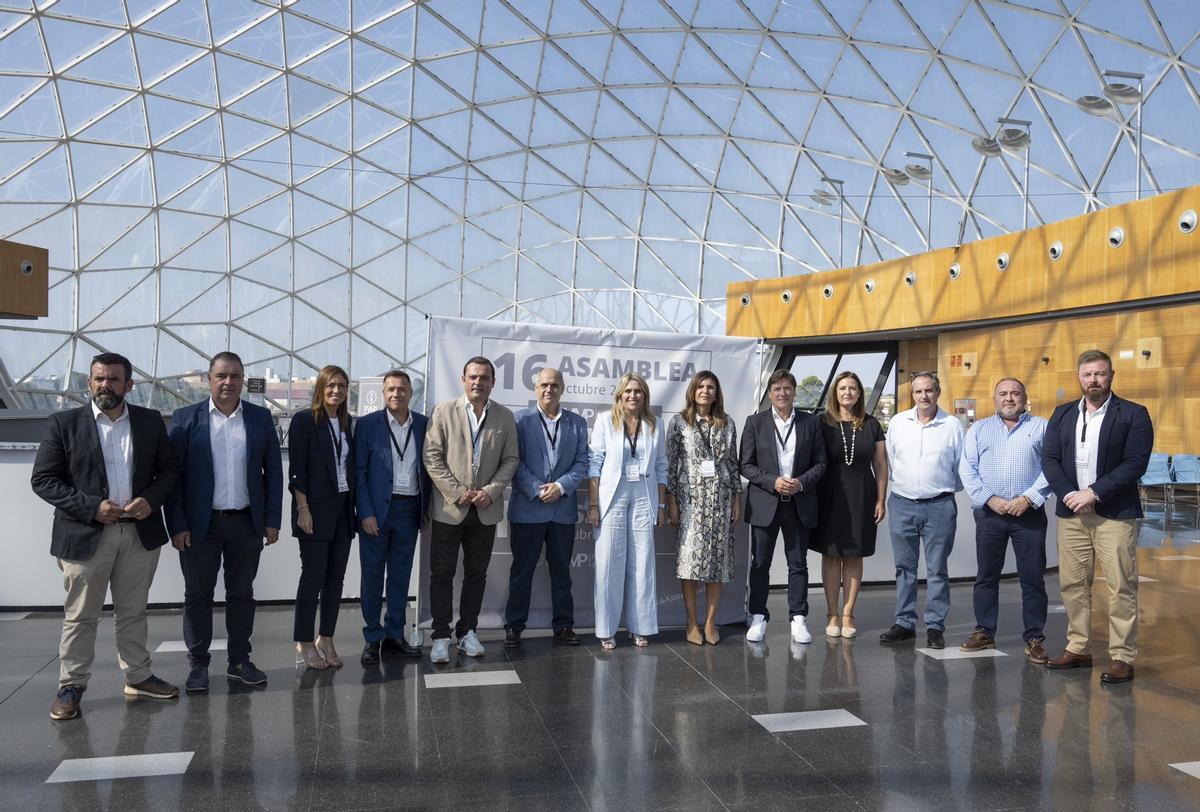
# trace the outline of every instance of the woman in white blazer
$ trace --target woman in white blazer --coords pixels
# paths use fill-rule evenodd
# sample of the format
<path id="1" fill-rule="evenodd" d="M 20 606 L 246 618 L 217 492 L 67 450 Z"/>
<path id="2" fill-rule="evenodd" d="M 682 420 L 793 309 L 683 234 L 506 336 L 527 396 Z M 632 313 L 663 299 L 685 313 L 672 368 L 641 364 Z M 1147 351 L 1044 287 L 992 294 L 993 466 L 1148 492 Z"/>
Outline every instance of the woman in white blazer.
<path id="1" fill-rule="evenodd" d="M 589 523 L 597 530 L 595 560 L 595 632 L 605 650 L 615 649 L 615 636 L 624 608 L 625 624 L 636 646 L 647 646 L 647 636 L 658 633 L 653 530 L 665 522 L 667 467 L 664 437 L 665 429 L 651 411 L 649 386 L 643 377 L 629 372 L 619 380 L 610 414 L 597 414 L 589 441 Z"/>

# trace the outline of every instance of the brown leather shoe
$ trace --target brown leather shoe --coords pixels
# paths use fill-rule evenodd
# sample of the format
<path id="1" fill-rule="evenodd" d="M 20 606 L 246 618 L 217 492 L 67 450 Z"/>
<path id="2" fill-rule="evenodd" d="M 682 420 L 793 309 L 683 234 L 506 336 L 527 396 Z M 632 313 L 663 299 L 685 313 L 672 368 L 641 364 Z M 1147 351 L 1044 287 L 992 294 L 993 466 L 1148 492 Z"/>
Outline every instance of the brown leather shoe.
<path id="1" fill-rule="evenodd" d="M 1108 668 L 1103 671 L 1100 678 L 1102 682 L 1110 684 L 1117 684 L 1131 681 L 1134 677 L 1134 668 L 1132 664 L 1119 660 L 1114 659 Z"/>
<path id="2" fill-rule="evenodd" d="M 967 639 L 959 647 L 960 651 L 970 653 L 996 648 L 994 638 L 987 633 L 984 629 L 976 628 Z"/>
<path id="3" fill-rule="evenodd" d="M 1048 660 L 1048 655 L 1045 649 L 1043 640 L 1039 639 L 1033 639 L 1026 643 L 1024 651 L 1025 655 L 1029 661 L 1035 664 L 1047 664 Z"/>
<path id="4" fill-rule="evenodd" d="M 84 688 L 68 685 L 58 691 L 50 711 L 50 717 L 55 720 L 67 720 L 75 718 L 80 715 L 80 700 Z"/>
<path id="5" fill-rule="evenodd" d="M 1061 656 L 1047 661 L 1046 666 L 1051 669 L 1091 668 L 1094 664 L 1091 655 L 1084 655 L 1078 654 L 1069 650 L 1065 650 Z"/>

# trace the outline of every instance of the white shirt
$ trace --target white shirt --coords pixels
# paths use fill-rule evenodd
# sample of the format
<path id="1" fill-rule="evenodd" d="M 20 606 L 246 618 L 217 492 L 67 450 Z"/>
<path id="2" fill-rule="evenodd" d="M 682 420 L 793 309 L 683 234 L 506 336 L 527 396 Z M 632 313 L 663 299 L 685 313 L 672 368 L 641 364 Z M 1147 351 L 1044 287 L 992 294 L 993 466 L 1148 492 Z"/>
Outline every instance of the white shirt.
<path id="1" fill-rule="evenodd" d="M 475 410 L 468 398 L 464 396 L 463 400 L 469 421 L 471 435 L 473 440 L 472 455 L 472 468 L 473 480 L 478 474 L 479 460 L 481 452 L 482 434 L 482 428 L 490 406 L 490 399 L 484 406 L 481 414 L 476 418 Z"/>
<path id="2" fill-rule="evenodd" d="M 92 408 L 103 455 L 108 486 L 108 500 L 117 505 L 123 507 L 132 501 L 132 445 L 128 405 L 123 402 L 121 415 L 113 422 L 93 401 Z"/>
<path id="3" fill-rule="evenodd" d="M 796 414 L 795 409 L 792 409 L 788 420 L 782 420 L 777 412 L 772 406 L 771 410 L 776 434 L 775 443 L 779 461 L 780 475 L 786 477 L 791 478 L 794 465 L 796 439 L 794 427 Z"/>
<path id="4" fill-rule="evenodd" d="M 209 435 L 214 477 L 213 510 L 239 510 L 248 506 L 250 502 L 247 483 L 247 440 L 242 406 L 240 400 L 235 411 L 229 416 L 224 415 L 210 396 L 209 409 Z"/>
<path id="5" fill-rule="evenodd" d="M 561 407 L 555 417 L 551 418 L 542 411 L 539 404 L 538 411 L 543 427 L 543 438 L 549 462 L 549 466 L 551 473 L 558 462 L 558 454 L 557 443 L 561 429 L 560 422 L 563 412 Z"/>
<path id="6" fill-rule="evenodd" d="M 393 494 L 408 496 L 419 495 L 417 464 L 418 454 L 412 437 L 413 423 L 412 411 L 408 411 L 408 417 L 404 423 L 400 424 L 389 410 L 387 414 L 388 427 L 394 441 L 389 441 L 392 454 Z M 405 452 L 402 460 L 397 447 Z"/>
<path id="7" fill-rule="evenodd" d="M 1087 411 L 1086 398 L 1081 398 L 1075 431 L 1076 448 L 1075 455 L 1077 483 L 1080 490 L 1088 489 L 1097 479 L 1097 465 L 1099 437 L 1111 398 L 1111 394 L 1100 407 L 1091 413 Z M 1083 433 L 1086 425 L 1086 435 Z"/>
<path id="8" fill-rule="evenodd" d="M 331 438 L 335 453 L 335 465 L 337 476 L 339 493 L 345 493 L 349 491 L 347 472 L 347 460 L 350 448 L 350 441 L 343 435 L 338 418 L 336 417 L 324 421 L 328 427 L 326 431 L 332 430 Z M 341 447 L 341 454 L 337 453 L 339 442 Z"/>
<path id="9" fill-rule="evenodd" d="M 889 477 L 893 494 L 910 499 L 927 499 L 962 490 L 958 468 L 965 432 L 959 420 L 939 408 L 931 422 L 922 423 L 918 420 L 916 408 L 897 413 L 889 424 L 885 443 L 889 461 Z"/>

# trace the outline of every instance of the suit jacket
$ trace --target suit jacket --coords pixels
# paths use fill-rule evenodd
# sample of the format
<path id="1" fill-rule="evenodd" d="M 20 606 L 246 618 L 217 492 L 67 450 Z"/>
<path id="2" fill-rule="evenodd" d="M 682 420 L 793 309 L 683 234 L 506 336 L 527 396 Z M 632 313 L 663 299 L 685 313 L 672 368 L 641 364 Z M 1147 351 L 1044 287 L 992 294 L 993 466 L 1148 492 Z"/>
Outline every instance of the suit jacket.
<path id="1" fill-rule="evenodd" d="M 459 506 L 456 501 L 468 490 L 481 489 L 488 493 L 493 502 L 486 508 L 477 510 L 480 521 L 487 525 L 495 525 L 504 517 L 503 494 L 515 475 L 519 462 L 517 434 L 513 412 L 493 400 L 488 406 L 486 419 L 482 429 L 480 457 L 477 474 L 473 473 L 471 427 L 463 397 L 459 397 L 436 405 L 431 416 L 423 450 L 425 467 L 434 485 L 430 510 L 433 519 L 448 524 L 460 524 L 467 516 L 470 506 Z"/>
<path id="2" fill-rule="evenodd" d="M 1119 519 L 1141 518 L 1142 512 L 1138 487 L 1140 478 L 1146 471 L 1153 445 L 1153 428 L 1147 409 L 1143 406 L 1112 394 L 1100 430 L 1097 447 L 1096 480 L 1091 487 L 1099 499 L 1094 508 L 1096 513 L 1104 518 Z M 1075 432 L 1079 410 L 1079 400 L 1058 405 L 1048 423 L 1043 446 L 1043 468 L 1046 479 L 1057 496 L 1056 515 L 1065 518 L 1075 515 L 1062 501 L 1067 494 L 1078 489 L 1075 450 Z"/>
<path id="3" fill-rule="evenodd" d="M 41 498 L 55 507 L 50 554 L 60 558 L 77 561 L 90 559 L 98 546 L 104 525 L 93 518 L 99 506 L 109 493 L 106 469 L 91 404 L 54 414 L 48 419 L 45 436 L 39 447 L 31 477 L 32 490 Z M 146 499 L 152 508 L 151 515 L 136 523 L 141 544 L 148 550 L 164 545 L 168 539 L 160 509 L 174 490 L 178 481 L 178 465 L 161 415 L 156 411 L 128 404 L 132 453 L 132 495 Z"/>
<path id="4" fill-rule="evenodd" d="M 393 491 L 394 478 L 393 467 L 393 448 L 387 409 L 384 408 L 363 417 L 355 425 L 355 454 L 357 519 L 360 524 L 366 517 L 375 517 L 382 527 L 387 518 Z M 404 454 L 415 454 L 418 492 L 420 496 L 422 518 L 428 513 L 432 484 L 425 469 L 422 453 L 429 420 L 424 414 L 410 410 L 412 421 L 411 445 Z"/>
<path id="5" fill-rule="evenodd" d="M 334 442 L 323 413 L 319 423 L 314 422 L 311 410 L 305 409 L 294 414 L 291 420 L 288 438 L 289 452 L 289 491 L 305 493 L 313 523 L 313 534 L 305 534 L 297 524 L 298 512 L 294 498 L 291 511 L 293 536 L 300 539 L 329 540 L 333 538 L 339 517 L 338 512 L 339 495 Z M 352 510 L 355 502 L 355 452 L 352 426 L 344 440 L 350 445 L 345 468 L 349 487 L 348 498 Z"/>
<path id="6" fill-rule="evenodd" d="M 513 491 L 508 508 L 509 521 L 525 523 L 553 522 L 574 525 L 578 522 L 578 488 L 588 475 L 588 435 L 586 421 L 577 413 L 561 408 L 556 448 L 558 453 L 557 463 L 551 470 L 541 414 L 536 405 L 519 412 L 515 417 L 520 461 L 513 480 Z M 539 485 L 556 481 L 564 491 L 558 500 L 550 504 L 542 503 L 538 497 Z"/>
<path id="7" fill-rule="evenodd" d="M 782 502 L 774 489 L 776 478 L 781 475 L 772 408 L 768 408 L 749 417 L 746 421 L 741 439 L 741 475 L 749 481 L 745 502 L 745 520 L 753 526 L 766 527 L 772 523 L 779 506 L 796 510 L 803 526 L 813 529 L 818 521 L 818 485 L 827 467 L 826 451 L 819 418 L 797 409 L 794 426 L 795 450 L 792 470 L 785 475 L 800 479 L 803 489 L 788 502 Z"/>
<path id="8" fill-rule="evenodd" d="M 215 482 L 210 434 L 209 399 L 175 411 L 170 436 L 181 469 L 180 486 L 165 505 L 168 532 L 172 536 L 187 530 L 197 542 L 206 536 L 213 508 Z M 281 529 L 282 515 L 283 471 L 280 446 L 272 417 L 268 409 L 242 400 L 241 407 L 246 436 L 246 479 L 250 511 L 256 533 L 262 538 L 268 527 Z"/>
<path id="9" fill-rule="evenodd" d="M 617 489 L 625 475 L 623 464 L 625 446 L 627 442 L 624 425 L 613 427 L 609 410 L 602 410 L 597 413 L 592 430 L 589 445 L 589 477 L 599 479 L 599 511 L 602 517 L 607 513 Z M 645 488 L 650 504 L 655 510 L 660 502 L 658 488 L 660 484 L 665 487 L 668 482 L 668 463 L 665 447 L 665 438 L 667 427 L 662 420 L 658 418 L 653 429 L 643 420 L 639 434 L 638 447 L 648 449 L 640 461 L 640 484 Z"/>

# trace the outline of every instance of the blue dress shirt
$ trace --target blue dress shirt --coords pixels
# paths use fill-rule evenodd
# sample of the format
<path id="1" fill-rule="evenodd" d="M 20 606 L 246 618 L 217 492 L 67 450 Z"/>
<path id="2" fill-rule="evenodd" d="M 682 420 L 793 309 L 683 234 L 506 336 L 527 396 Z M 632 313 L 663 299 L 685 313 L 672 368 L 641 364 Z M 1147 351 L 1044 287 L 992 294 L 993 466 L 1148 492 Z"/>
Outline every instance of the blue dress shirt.
<path id="1" fill-rule="evenodd" d="M 973 423 L 966 435 L 959 470 L 960 477 L 976 509 L 982 508 L 993 495 L 1009 501 L 1023 495 L 1028 498 L 1033 507 L 1040 507 L 1049 495 L 1050 487 L 1043 473 L 1041 460 L 1047 422 L 1044 418 L 1024 413 L 1011 430 L 997 414 Z"/>

